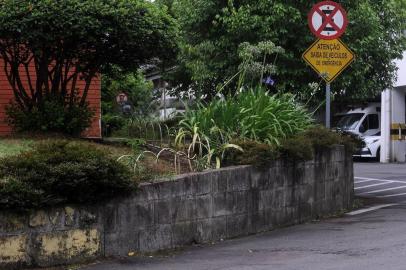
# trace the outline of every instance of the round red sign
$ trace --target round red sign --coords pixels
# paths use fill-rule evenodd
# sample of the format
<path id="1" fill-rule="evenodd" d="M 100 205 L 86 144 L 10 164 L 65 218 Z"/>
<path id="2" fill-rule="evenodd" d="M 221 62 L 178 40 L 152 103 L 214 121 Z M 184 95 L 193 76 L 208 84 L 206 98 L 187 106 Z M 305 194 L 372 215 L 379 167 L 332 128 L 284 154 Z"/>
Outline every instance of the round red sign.
<path id="1" fill-rule="evenodd" d="M 347 14 L 340 4 L 332 1 L 324 1 L 315 5 L 310 12 L 308 16 L 308 22 L 310 29 L 315 36 L 321 39 L 328 40 L 336 39 L 343 35 L 345 31 L 348 24 Z"/>

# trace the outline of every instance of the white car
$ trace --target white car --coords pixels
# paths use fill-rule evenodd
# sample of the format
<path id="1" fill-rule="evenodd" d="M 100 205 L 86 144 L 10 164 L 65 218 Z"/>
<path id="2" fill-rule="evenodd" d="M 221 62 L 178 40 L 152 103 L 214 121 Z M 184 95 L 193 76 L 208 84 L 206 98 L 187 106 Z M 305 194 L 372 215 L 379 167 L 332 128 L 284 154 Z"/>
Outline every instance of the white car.
<path id="1" fill-rule="evenodd" d="M 357 135 L 365 142 L 365 147 L 358 152 L 358 153 L 354 155 L 356 157 L 380 159 L 381 140 L 380 107 L 380 103 L 372 103 L 367 106 L 354 108 L 350 110 L 344 114 L 336 115 L 338 116 L 336 128 L 339 130 Z"/>
<path id="2" fill-rule="evenodd" d="M 380 157 L 381 142 L 381 138 L 380 133 L 379 134 L 372 136 L 368 136 L 362 137 L 362 138 L 365 143 L 365 147 L 361 149 L 358 153 L 354 154 L 354 157 L 369 158 L 373 158 L 379 161 Z"/>

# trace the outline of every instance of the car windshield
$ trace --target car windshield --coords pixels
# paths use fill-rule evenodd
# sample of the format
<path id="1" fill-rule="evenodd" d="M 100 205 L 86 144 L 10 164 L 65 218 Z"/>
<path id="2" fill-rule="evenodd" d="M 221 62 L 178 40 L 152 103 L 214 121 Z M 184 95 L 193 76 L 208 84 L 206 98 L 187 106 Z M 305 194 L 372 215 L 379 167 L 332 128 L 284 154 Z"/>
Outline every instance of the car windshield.
<path id="1" fill-rule="evenodd" d="M 363 113 L 354 113 L 350 114 L 347 114 L 342 116 L 340 120 L 339 120 L 336 127 L 342 130 L 354 130 L 364 115 Z"/>

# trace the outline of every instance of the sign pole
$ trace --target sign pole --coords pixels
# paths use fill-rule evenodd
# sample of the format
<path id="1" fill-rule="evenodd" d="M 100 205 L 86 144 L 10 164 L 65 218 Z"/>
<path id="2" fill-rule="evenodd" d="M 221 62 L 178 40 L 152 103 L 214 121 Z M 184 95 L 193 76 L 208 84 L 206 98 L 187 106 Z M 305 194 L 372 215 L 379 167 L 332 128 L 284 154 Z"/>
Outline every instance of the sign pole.
<path id="1" fill-rule="evenodd" d="M 331 127 L 331 92 L 331 88 L 330 83 L 326 83 L 326 120 L 326 128 L 330 129 Z"/>
<path id="2" fill-rule="evenodd" d="M 326 105 L 325 124 L 326 128 L 331 128 L 331 84 L 341 72 L 349 66 L 354 59 L 354 55 L 348 47 L 339 39 L 344 33 L 348 25 L 348 18 L 345 9 L 339 3 L 329 0 L 320 2 L 313 6 L 308 15 L 308 23 L 311 31 L 318 39 L 303 53 L 302 57 L 326 82 Z M 330 76 L 322 76 L 327 73 Z"/>

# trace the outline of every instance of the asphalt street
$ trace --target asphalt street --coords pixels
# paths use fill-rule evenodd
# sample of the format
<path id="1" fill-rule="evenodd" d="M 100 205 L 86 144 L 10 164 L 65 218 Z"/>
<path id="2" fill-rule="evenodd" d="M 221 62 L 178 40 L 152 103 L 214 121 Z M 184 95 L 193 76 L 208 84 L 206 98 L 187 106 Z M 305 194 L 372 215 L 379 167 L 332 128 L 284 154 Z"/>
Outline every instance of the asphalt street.
<path id="1" fill-rule="evenodd" d="M 375 163 L 355 163 L 356 193 L 369 198 L 377 198 L 378 204 L 370 206 L 354 215 L 347 215 L 343 217 L 314 222 L 307 224 L 280 229 L 264 234 L 227 241 L 211 245 L 189 247 L 184 250 L 162 256 L 142 257 L 133 257 L 123 260 L 106 261 L 79 269 L 84 270 L 216 270 L 268 270 L 272 269 L 289 270 L 336 270 L 340 269 L 397 270 L 406 270 L 405 262 L 406 252 L 406 203 L 406 194 L 406 165 L 383 165 Z M 371 207 L 384 207 L 377 210 Z"/>
<path id="2" fill-rule="evenodd" d="M 382 201 L 392 203 L 406 202 L 406 164 L 383 164 L 367 162 L 360 162 L 354 164 L 355 186 L 355 192 L 357 196 L 368 198 L 376 198 Z"/>

